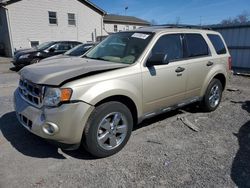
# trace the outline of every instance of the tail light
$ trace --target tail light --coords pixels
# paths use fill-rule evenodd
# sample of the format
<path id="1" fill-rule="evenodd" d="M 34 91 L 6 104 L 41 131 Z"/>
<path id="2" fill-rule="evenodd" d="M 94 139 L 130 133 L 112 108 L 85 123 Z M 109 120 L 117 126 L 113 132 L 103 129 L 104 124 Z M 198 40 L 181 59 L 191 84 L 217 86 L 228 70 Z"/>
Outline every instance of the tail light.
<path id="1" fill-rule="evenodd" d="M 228 64 L 229 70 L 232 70 L 232 59 L 231 55 L 228 59 Z"/>

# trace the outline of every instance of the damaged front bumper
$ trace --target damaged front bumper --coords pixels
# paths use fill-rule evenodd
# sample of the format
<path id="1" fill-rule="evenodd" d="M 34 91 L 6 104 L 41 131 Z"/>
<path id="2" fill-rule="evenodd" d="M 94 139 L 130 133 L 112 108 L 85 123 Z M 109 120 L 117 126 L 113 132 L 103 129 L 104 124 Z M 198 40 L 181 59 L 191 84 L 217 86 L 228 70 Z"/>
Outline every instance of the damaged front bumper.
<path id="1" fill-rule="evenodd" d="M 33 106 L 24 99 L 21 96 L 18 89 L 14 92 L 14 105 L 17 117 L 20 123 L 28 130 L 36 135 L 51 141 L 58 142 L 64 144 L 77 144 L 81 143 L 82 135 L 84 128 L 90 114 L 94 108 L 94 107 L 90 105 L 83 102 L 70 103 L 66 104 L 62 104 L 61 106 L 54 108 L 44 108 L 46 107 L 38 108 Z"/>

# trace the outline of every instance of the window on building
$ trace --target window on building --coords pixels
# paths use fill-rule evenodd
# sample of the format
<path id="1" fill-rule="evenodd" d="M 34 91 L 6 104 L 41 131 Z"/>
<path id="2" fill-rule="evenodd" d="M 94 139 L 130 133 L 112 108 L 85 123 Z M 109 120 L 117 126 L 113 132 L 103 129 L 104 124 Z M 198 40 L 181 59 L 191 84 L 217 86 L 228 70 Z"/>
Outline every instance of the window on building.
<path id="1" fill-rule="evenodd" d="M 114 32 L 117 32 L 118 30 L 118 29 L 117 25 L 114 25 Z"/>
<path id="2" fill-rule="evenodd" d="M 224 44 L 220 36 L 218 35 L 212 34 L 208 34 L 208 36 L 213 45 L 215 49 L 217 54 L 226 54 L 226 49 Z"/>
<path id="3" fill-rule="evenodd" d="M 136 26 L 133 26 L 134 31 L 136 28 Z"/>
<path id="4" fill-rule="evenodd" d="M 208 46 L 206 42 L 202 36 L 203 35 L 197 34 L 185 34 L 186 41 L 187 45 L 187 49 L 188 53 L 187 56 L 190 57 L 194 57 L 205 56 L 209 54 L 209 51 Z"/>
<path id="5" fill-rule="evenodd" d="M 129 30 L 129 26 L 127 24 L 126 29 L 127 32 Z"/>
<path id="6" fill-rule="evenodd" d="M 72 25 L 75 26 L 76 24 L 76 18 L 75 14 L 71 13 L 68 13 L 68 25 Z"/>
<path id="7" fill-rule="evenodd" d="M 30 44 L 32 48 L 33 48 L 39 45 L 39 41 L 30 41 Z"/>
<path id="8" fill-rule="evenodd" d="M 49 23 L 55 25 L 57 25 L 58 24 L 57 19 L 57 13 L 55 12 L 48 11 L 50 12 L 48 12 L 49 16 Z"/>
<path id="9" fill-rule="evenodd" d="M 171 61 L 179 60 L 183 58 L 183 48 L 181 38 L 182 37 L 178 34 L 170 34 L 168 35 L 162 36 L 156 43 L 152 50 L 152 54 L 166 54 L 168 59 L 171 63 Z"/>

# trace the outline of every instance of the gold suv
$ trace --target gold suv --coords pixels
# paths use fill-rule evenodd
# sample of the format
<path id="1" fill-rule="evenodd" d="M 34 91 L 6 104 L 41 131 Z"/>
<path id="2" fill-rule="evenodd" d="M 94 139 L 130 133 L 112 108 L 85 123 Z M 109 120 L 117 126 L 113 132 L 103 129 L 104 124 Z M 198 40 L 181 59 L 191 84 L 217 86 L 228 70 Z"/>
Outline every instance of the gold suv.
<path id="1" fill-rule="evenodd" d="M 43 138 L 59 143 L 66 149 L 74 149 L 82 144 L 92 155 L 99 157 L 105 157 L 120 151 L 128 141 L 134 126 L 143 120 L 158 115 L 194 102 L 200 102 L 200 106 L 207 111 L 212 111 L 217 108 L 221 100 L 223 91 L 226 85 L 231 65 L 231 58 L 225 43 L 220 34 L 210 30 L 168 27 L 149 27 L 132 31 L 120 32 L 110 36 L 87 53 L 82 57 L 49 60 L 23 68 L 20 72 L 20 81 L 14 95 L 15 110 L 20 123 L 31 132 Z"/>

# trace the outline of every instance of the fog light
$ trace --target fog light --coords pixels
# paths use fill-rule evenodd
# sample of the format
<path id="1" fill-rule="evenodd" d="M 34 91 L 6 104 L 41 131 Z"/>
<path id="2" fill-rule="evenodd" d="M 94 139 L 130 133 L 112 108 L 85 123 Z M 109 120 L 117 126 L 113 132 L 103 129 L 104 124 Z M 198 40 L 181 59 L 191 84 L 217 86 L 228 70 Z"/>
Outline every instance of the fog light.
<path id="1" fill-rule="evenodd" d="M 51 136 L 57 133 L 59 130 L 58 126 L 55 124 L 50 122 L 46 122 L 48 123 L 45 123 L 42 127 L 43 132 L 46 134 Z"/>

